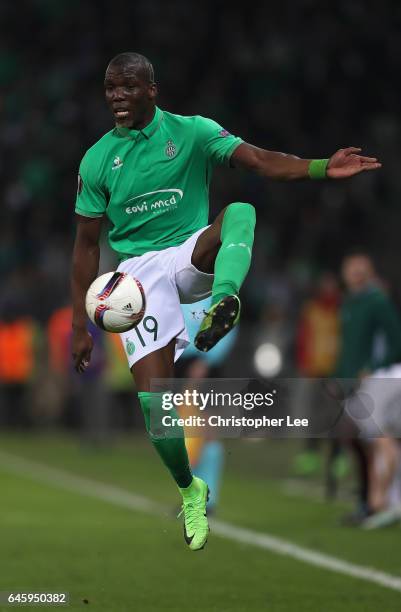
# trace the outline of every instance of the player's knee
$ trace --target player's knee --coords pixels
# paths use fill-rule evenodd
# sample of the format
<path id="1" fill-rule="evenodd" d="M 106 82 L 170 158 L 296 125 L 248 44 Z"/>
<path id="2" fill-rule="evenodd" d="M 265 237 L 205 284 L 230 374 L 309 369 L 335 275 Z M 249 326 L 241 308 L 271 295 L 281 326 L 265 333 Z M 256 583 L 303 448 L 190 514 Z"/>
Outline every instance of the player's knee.
<path id="1" fill-rule="evenodd" d="M 254 206 L 248 203 L 236 202 L 228 205 L 225 211 L 221 233 L 222 240 L 234 233 L 236 237 L 253 242 L 254 231 L 256 222 L 256 214 Z"/>
<path id="2" fill-rule="evenodd" d="M 255 208 L 252 204 L 248 203 L 240 202 L 235 202 L 228 205 L 225 212 L 224 219 L 225 222 L 231 220 L 235 222 L 240 222 L 245 224 L 250 225 L 254 228 L 256 221 L 256 213 Z"/>

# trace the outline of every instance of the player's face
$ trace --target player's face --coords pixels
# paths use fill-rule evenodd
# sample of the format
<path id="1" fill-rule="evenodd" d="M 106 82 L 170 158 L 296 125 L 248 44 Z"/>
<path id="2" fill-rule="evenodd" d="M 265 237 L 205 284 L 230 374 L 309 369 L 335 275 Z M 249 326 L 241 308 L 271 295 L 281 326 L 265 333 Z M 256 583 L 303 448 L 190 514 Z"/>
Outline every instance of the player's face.
<path id="1" fill-rule="evenodd" d="M 104 85 L 106 101 L 112 112 L 117 126 L 130 128 L 141 129 L 152 119 L 153 115 L 155 99 L 157 91 L 154 83 L 150 83 L 135 67 L 111 67 L 107 68 Z"/>
<path id="2" fill-rule="evenodd" d="M 372 264 L 369 258 L 363 255 L 357 255 L 348 257 L 343 261 L 342 272 L 343 279 L 348 289 L 352 291 L 356 291 L 365 287 L 374 277 L 374 272 Z"/>

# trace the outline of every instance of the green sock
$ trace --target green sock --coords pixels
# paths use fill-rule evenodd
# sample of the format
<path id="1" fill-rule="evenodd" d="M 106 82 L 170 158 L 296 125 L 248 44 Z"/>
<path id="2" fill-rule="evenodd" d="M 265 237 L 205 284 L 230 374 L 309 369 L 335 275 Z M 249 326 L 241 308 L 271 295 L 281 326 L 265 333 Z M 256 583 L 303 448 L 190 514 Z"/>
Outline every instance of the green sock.
<path id="1" fill-rule="evenodd" d="M 138 392 L 141 408 L 144 416 L 146 429 L 153 445 L 167 468 L 180 488 L 186 488 L 191 486 L 193 479 L 186 448 L 183 428 L 178 426 L 171 427 L 162 425 L 162 417 L 166 415 L 170 415 L 174 418 L 179 416 L 175 409 L 171 409 L 167 411 L 162 408 L 162 401 L 163 393 Z"/>
<path id="2" fill-rule="evenodd" d="M 187 500 L 191 498 L 196 497 L 199 493 L 199 488 L 195 478 L 194 478 L 189 486 L 184 488 L 182 487 L 179 488 L 180 491 L 184 500 Z"/>
<path id="3" fill-rule="evenodd" d="M 215 261 L 214 274 L 214 280 L 212 290 L 212 304 L 216 303 L 225 296 L 239 293 L 240 288 L 250 267 L 256 219 L 255 209 L 251 204 L 237 202 L 228 205 L 224 215 L 221 232 L 221 246 Z"/>

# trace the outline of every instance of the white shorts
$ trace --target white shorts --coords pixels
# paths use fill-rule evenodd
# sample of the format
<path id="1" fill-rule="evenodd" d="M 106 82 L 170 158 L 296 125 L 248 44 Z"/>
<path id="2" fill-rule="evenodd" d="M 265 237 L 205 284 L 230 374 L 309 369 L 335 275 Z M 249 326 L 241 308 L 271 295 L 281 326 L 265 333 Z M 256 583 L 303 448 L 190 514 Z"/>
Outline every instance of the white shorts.
<path id="1" fill-rule="evenodd" d="M 130 331 L 120 334 L 127 357 L 130 368 L 143 357 L 165 346 L 174 338 L 176 339 L 175 348 L 175 362 L 189 344 L 189 340 L 180 303 L 193 303 L 210 296 L 214 275 L 201 272 L 195 268 L 191 262 L 192 255 L 198 236 L 206 230 L 206 226 L 194 234 L 182 244 L 159 251 L 152 251 L 140 256 L 134 257 L 124 261 L 118 266 L 118 271 L 127 272 L 139 280 L 143 287 L 146 300 L 146 308 L 145 315 L 140 324 Z"/>
<path id="2" fill-rule="evenodd" d="M 384 436 L 401 437 L 401 364 L 396 364 L 376 371 L 372 375 L 363 379 L 359 388 L 345 403 L 345 409 L 348 415 L 358 427 L 360 437 L 371 438 Z"/>

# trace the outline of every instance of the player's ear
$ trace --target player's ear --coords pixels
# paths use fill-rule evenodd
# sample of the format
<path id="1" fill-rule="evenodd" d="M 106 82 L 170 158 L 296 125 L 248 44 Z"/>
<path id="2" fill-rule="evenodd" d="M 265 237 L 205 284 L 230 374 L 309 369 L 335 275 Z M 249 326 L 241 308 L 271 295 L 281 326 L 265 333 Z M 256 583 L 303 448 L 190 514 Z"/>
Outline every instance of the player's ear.
<path id="1" fill-rule="evenodd" d="M 154 99 L 157 97 L 158 93 L 158 89 L 156 83 L 150 83 L 148 90 L 149 94 L 149 99 L 155 100 Z"/>

